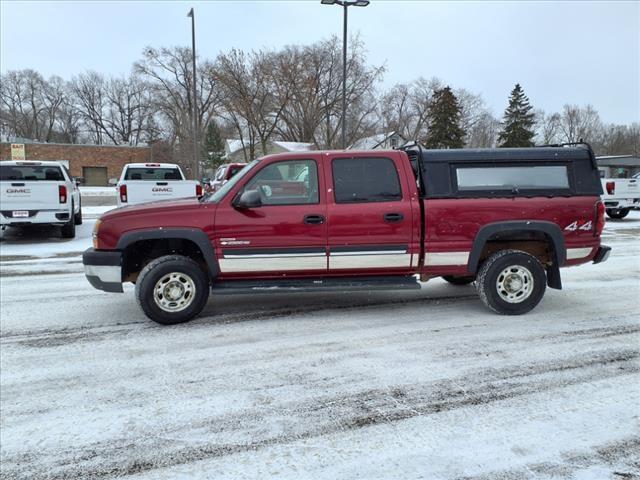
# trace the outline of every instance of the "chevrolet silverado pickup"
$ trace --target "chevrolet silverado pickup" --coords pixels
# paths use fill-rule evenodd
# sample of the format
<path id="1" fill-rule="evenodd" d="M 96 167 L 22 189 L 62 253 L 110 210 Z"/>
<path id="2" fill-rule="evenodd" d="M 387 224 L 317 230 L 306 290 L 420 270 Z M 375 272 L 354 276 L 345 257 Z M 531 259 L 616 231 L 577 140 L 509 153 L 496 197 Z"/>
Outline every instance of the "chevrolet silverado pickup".
<path id="1" fill-rule="evenodd" d="M 146 316 L 162 324 L 184 323 L 200 313 L 210 294 L 262 294 L 280 292 L 418 289 L 429 279 L 438 276 L 455 285 L 474 284 L 483 303 L 497 313 L 511 315 L 528 312 L 540 302 L 547 287 L 561 289 L 560 267 L 606 261 L 611 248 L 601 245 L 600 236 L 604 226 L 604 206 L 600 199 L 602 190 L 593 152 L 588 145 L 513 149 L 425 150 L 416 145 L 389 151 L 319 151 L 273 154 L 253 161 L 217 191 L 197 199 L 151 203 L 109 211 L 96 223 L 92 247 L 82 255 L 87 279 L 95 288 L 109 292 L 123 292 L 123 282 L 135 283 L 135 296 Z"/>
<path id="2" fill-rule="evenodd" d="M 133 163 L 125 165 L 118 181 L 112 181 L 116 186 L 118 207 L 161 200 L 176 199 L 190 197 L 195 198 L 201 196 L 203 192 L 202 187 L 198 182 L 186 180 L 182 171 L 178 165 L 162 163 Z"/>
<path id="3" fill-rule="evenodd" d="M 2 161 L 0 165 L 0 225 L 4 228 L 8 226 L 17 227 L 23 227 L 37 225 L 59 225 L 61 229 L 61 237 L 66 238 L 75 238 L 75 226 L 82 223 L 81 195 L 78 186 L 80 180 L 71 177 L 65 165 L 59 162 L 51 161 Z"/>

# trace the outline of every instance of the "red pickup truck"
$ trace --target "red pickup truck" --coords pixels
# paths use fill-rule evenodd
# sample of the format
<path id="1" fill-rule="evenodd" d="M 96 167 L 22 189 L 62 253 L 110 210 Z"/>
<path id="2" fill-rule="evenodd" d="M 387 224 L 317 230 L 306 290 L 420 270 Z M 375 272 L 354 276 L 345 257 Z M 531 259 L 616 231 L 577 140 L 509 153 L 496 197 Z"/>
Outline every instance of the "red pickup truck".
<path id="1" fill-rule="evenodd" d="M 202 310 L 210 294 L 322 291 L 417 289 L 429 278 L 440 277 L 458 286 L 475 282 L 480 298 L 491 309 L 502 314 L 523 314 L 538 305 L 547 287 L 561 289 L 560 267 L 606 261 L 611 249 L 600 242 L 605 210 L 600 198 L 602 191 L 594 155 L 589 145 L 524 148 L 520 149 L 425 150 L 416 145 L 396 151 L 322 151 L 275 154 L 253 161 L 215 193 L 194 199 L 150 203 L 113 210 L 102 216 L 94 228 L 94 247 L 83 254 L 86 278 L 96 288 L 110 292 L 123 292 L 122 282 L 135 282 L 137 299 L 145 314 L 158 323 L 173 324 L 190 320 Z"/>

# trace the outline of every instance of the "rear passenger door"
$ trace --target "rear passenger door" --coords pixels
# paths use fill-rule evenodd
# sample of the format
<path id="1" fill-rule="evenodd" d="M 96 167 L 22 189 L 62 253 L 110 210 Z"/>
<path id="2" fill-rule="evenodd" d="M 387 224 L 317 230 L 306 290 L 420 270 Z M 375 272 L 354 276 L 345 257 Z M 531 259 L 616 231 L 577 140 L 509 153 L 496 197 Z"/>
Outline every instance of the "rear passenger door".
<path id="1" fill-rule="evenodd" d="M 417 254 L 412 260 L 411 247 L 413 228 L 411 199 L 399 156 L 389 152 L 379 156 L 353 156 L 335 155 L 326 166 L 329 187 L 327 198 L 329 260 L 329 272 L 334 273 L 369 275 L 408 272 L 417 261 Z"/>

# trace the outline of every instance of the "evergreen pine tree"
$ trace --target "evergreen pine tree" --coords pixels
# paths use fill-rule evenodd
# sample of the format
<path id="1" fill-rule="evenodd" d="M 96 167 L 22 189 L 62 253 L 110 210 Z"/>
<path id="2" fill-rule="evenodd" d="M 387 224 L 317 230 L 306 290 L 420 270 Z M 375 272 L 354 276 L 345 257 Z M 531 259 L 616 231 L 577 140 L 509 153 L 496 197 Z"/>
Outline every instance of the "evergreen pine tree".
<path id="1" fill-rule="evenodd" d="M 206 160 L 206 168 L 215 169 L 219 165 L 223 163 L 225 152 L 225 145 L 220 133 L 220 131 L 216 123 L 212 120 L 208 125 L 205 133 L 205 137 L 203 143 L 203 156 Z"/>
<path id="2" fill-rule="evenodd" d="M 447 87 L 435 91 L 433 95 L 433 100 L 429 110 L 429 122 L 427 138 L 425 145 L 429 148 L 462 148 L 464 145 L 464 138 L 466 133 L 463 129 L 460 124 L 461 109 L 457 99 L 448 85 Z"/>
<path id="3" fill-rule="evenodd" d="M 533 140 L 535 133 L 533 129 L 535 123 L 533 109 L 521 86 L 516 84 L 510 95 L 509 104 L 505 112 L 502 124 L 502 129 L 498 137 L 498 143 L 500 147 L 530 147 L 534 146 Z"/>

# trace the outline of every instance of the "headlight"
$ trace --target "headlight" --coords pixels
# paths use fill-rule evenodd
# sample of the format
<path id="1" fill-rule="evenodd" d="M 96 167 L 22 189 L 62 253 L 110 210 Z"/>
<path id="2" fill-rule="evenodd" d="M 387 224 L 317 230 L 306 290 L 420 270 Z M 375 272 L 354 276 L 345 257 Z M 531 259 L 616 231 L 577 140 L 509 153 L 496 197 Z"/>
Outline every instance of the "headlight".
<path id="1" fill-rule="evenodd" d="M 95 223 L 92 235 L 93 243 L 93 247 L 94 249 L 98 249 L 98 236 L 100 225 L 102 222 L 99 218 Z"/>

